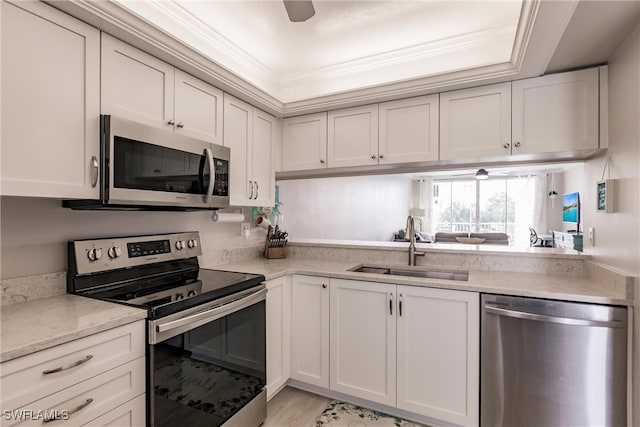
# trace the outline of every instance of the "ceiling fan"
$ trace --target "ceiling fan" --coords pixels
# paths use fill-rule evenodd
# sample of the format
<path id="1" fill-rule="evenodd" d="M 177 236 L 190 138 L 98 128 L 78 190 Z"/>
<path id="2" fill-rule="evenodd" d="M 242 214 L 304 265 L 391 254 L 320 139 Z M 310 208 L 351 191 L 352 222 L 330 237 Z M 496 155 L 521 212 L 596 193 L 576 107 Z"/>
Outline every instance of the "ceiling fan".
<path id="1" fill-rule="evenodd" d="M 284 5 L 288 15 L 291 22 L 302 22 L 306 21 L 315 15 L 315 10 L 313 4 L 311 0 L 283 0 Z"/>

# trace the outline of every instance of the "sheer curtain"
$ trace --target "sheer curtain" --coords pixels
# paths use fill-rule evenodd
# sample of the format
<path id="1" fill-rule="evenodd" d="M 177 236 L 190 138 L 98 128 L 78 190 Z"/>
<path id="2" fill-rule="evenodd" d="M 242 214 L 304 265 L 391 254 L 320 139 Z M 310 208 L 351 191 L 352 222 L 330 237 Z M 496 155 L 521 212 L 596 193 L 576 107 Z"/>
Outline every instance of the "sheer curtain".
<path id="1" fill-rule="evenodd" d="M 514 199 L 516 212 L 515 219 L 515 236 L 511 236 L 516 245 L 529 245 L 529 227 L 534 228 L 538 234 L 548 234 L 547 214 L 546 175 L 530 175 L 517 178 L 517 188 L 511 189 L 509 196 Z"/>

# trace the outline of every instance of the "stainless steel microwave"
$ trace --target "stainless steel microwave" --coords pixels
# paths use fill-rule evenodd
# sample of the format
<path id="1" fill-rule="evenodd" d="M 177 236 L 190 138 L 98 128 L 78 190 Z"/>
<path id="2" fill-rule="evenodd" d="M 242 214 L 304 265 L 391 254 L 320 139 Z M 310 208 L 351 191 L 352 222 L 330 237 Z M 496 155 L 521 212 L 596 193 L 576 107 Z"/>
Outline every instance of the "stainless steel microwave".
<path id="1" fill-rule="evenodd" d="M 102 115 L 100 128 L 101 160 L 98 171 L 100 190 L 100 200 L 64 200 L 63 206 L 76 209 L 180 210 L 213 209 L 229 207 L 229 188 L 230 148 L 187 137 L 163 130 L 110 115 Z"/>

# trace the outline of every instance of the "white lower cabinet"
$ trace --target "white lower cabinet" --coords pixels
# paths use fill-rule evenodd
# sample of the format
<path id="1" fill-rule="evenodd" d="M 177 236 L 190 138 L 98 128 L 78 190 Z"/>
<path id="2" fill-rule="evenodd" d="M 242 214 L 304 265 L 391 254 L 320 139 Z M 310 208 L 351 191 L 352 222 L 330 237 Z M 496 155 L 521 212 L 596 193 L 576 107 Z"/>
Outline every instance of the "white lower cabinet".
<path id="1" fill-rule="evenodd" d="M 296 275 L 292 276 L 292 368 L 291 377 L 296 380 L 321 387 L 329 388 L 329 279 L 323 277 Z"/>
<path id="2" fill-rule="evenodd" d="M 397 407 L 412 412 L 459 425 L 470 426 L 479 425 L 479 293 L 408 286 L 398 286 L 397 363 Z"/>
<path id="3" fill-rule="evenodd" d="M 276 279 L 270 280 L 266 282 L 267 293 L 266 302 L 267 376 L 267 400 L 271 399 L 285 384 L 291 375 L 291 276 L 286 276 Z"/>
<path id="4" fill-rule="evenodd" d="M 86 424 L 82 425 L 85 427 L 141 427 L 145 425 L 146 400 L 144 395 L 141 395 L 133 399 Z"/>
<path id="5" fill-rule="evenodd" d="M 308 276 L 294 276 L 292 284 L 293 379 L 359 398 L 404 410 L 436 421 L 463 426 L 476 426 L 479 421 L 479 294 L 472 292 Z"/>
<path id="6" fill-rule="evenodd" d="M 89 423 L 93 425 L 144 425 L 145 415 L 145 374 L 146 370 L 145 355 L 145 320 L 137 322 L 102 332 L 2 363 L 2 412 L 15 415 L 3 421 L 3 425 L 11 426 L 16 425 L 26 426 L 42 424 L 42 417 L 50 417 L 55 414 L 62 419 L 55 421 L 56 426 L 77 426 Z M 112 421 L 107 414 L 130 402 L 132 406 L 122 413 L 122 420 L 130 419 L 132 424 Z M 92 423 L 106 415 L 104 422 Z M 142 397 L 142 404 L 132 401 Z M 30 414 L 32 419 L 27 416 L 19 414 Z"/>
<path id="7" fill-rule="evenodd" d="M 396 368 L 396 321 L 394 295 L 396 291 L 396 285 L 348 280 L 330 279 L 330 389 L 383 404 L 394 406 L 396 402 L 395 372 Z"/>

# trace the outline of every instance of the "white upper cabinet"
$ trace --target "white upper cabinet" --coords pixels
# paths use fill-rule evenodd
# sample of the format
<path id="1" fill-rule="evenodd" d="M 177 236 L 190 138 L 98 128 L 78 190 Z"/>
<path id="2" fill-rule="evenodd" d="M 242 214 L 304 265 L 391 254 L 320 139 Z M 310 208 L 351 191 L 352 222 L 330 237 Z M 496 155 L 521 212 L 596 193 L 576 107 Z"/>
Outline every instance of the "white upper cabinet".
<path id="1" fill-rule="evenodd" d="M 529 154 L 576 150 L 597 149 L 599 140 L 599 74 L 597 68 L 557 74 L 513 82 L 513 154 Z"/>
<path id="2" fill-rule="evenodd" d="M 467 159 L 480 159 L 488 157 L 511 155 L 511 82 L 447 92 L 440 94 L 440 160 Z"/>
<path id="3" fill-rule="evenodd" d="M 223 93 L 214 87 L 142 51 L 108 35 L 102 33 L 102 96 L 101 109 L 102 113 L 118 116 L 217 144 L 222 144 L 222 107 Z"/>
<path id="4" fill-rule="evenodd" d="M 276 123 L 275 118 L 225 93 L 224 98 L 224 146 L 231 148 L 230 195 L 230 204 L 236 206 L 274 206 L 275 177 L 272 149 L 277 137 Z"/>
<path id="5" fill-rule="evenodd" d="M 174 119 L 176 132 L 195 138 L 212 142 L 222 145 L 223 101 L 223 92 L 216 88 L 186 73 L 179 69 L 175 69 L 175 98 Z"/>
<path id="6" fill-rule="evenodd" d="M 1 2 L 1 73 L 2 97 L 1 136 L 2 142 L 1 183 L 2 195 L 63 198 L 81 198 L 96 199 L 100 196 L 97 182 L 99 157 L 100 41 L 99 31 L 41 2 Z"/>
<path id="7" fill-rule="evenodd" d="M 330 389 L 372 401 L 392 406 L 396 404 L 396 312 L 395 302 L 396 285 L 337 279 L 330 280 Z"/>
<path id="8" fill-rule="evenodd" d="M 438 160 L 439 136 L 439 94 L 431 95 L 388 102 L 379 104 L 379 164 L 431 161 Z"/>
<path id="9" fill-rule="evenodd" d="M 327 164 L 327 112 L 319 113 L 283 119 L 282 165 L 282 171 L 287 171 L 317 169 L 326 168 Z"/>
<path id="10" fill-rule="evenodd" d="M 327 167 L 346 167 L 378 164 L 378 104 L 332 111 L 328 112 L 327 152 L 328 156 Z"/>

